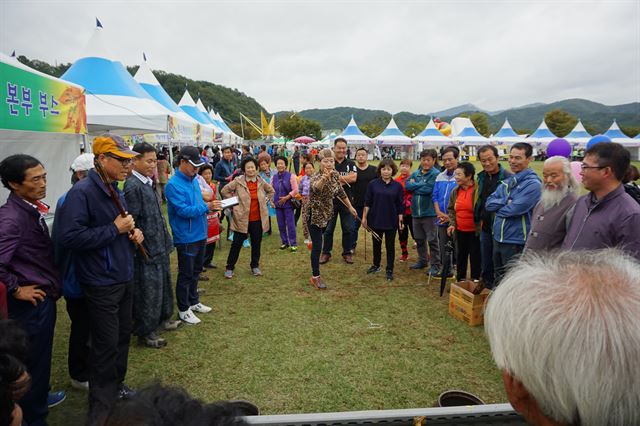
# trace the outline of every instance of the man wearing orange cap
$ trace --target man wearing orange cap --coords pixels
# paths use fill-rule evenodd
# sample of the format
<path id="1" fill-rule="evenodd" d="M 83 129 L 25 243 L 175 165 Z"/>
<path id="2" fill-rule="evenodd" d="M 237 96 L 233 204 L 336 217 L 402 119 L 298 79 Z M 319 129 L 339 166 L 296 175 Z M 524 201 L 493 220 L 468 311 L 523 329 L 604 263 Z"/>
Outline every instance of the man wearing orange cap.
<path id="1" fill-rule="evenodd" d="M 136 155 L 119 136 L 108 134 L 95 138 L 93 145 L 94 160 L 96 169 L 90 170 L 87 178 L 75 184 L 68 193 L 65 202 L 61 208 L 60 238 L 61 244 L 72 252 L 77 278 L 85 297 L 89 313 L 92 343 L 89 365 L 89 403 L 88 424 L 101 424 L 118 397 L 124 399 L 130 397 L 134 392 L 124 385 L 132 324 L 132 291 L 134 244 L 141 244 L 144 238 L 141 231 L 136 229 L 132 215 L 121 216 L 118 204 L 126 210 L 126 202 L 122 192 L 117 188 L 117 181 L 125 180 L 132 160 Z"/>

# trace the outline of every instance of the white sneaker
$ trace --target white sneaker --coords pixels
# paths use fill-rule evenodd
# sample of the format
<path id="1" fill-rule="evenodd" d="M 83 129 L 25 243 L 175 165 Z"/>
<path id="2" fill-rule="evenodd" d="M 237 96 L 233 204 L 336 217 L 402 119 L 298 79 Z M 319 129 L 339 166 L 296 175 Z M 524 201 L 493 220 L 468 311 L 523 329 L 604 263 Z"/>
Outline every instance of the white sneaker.
<path id="1" fill-rule="evenodd" d="M 207 313 L 213 310 L 212 309 L 212 308 L 205 305 L 201 303 L 198 303 L 198 304 L 191 306 L 190 309 L 192 311 L 200 313 Z"/>
<path id="2" fill-rule="evenodd" d="M 184 322 L 191 325 L 195 325 L 200 323 L 201 321 L 191 310 L 191 309 L 186 310 L 188 311 L 180 312 L 178 314 L 179 318 Z"/>
<path id="3" fill-rule="evenodd" d="M 310 240 L 306 239 L 304 241 L 305 246 L 306 244 L 307 246 L 310 242 Z"/>

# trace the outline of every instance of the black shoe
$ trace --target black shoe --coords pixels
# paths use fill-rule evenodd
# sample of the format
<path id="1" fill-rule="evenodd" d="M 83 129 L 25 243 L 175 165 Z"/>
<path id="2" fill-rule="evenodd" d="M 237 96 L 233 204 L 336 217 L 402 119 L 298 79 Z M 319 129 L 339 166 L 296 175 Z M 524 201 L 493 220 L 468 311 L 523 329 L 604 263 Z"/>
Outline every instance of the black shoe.
<path id="1" fill-rule="evenodd" d="M 414 264 L 410 266 L 410 269 L 414 270 L 423 269 L 427 266 L 426 264 L 420 261 L 419 261 Z"/>
<path id="2" fill-rule="evenodd" d="M 117 396 L 119 400 L 127 400 L 133 398 L 136 394 L 137 392 L 129 387 L 123 383 L 121 383 L 118 388 L 118 392 Z"/>
<path id="3" fill-rule="evenodd" d="M 393 271 L 387 270 L 386 273 L 386 279 L 389 281 L 393 281 L 394 277 L 393 276 Z"/>
<path id="4" fill-rule="evenodd" d="M 381 271 L 381 268 L 378 266 L 373 265 L 369 267 L 367 271 L 367 274 L 372 274 L 377 273 Z"/>
<path id="5" fill-rule="evenodd" d="M 139 343 L 147 347 L 158 349 L 166 346 L 167 344 L 166 340 L 160 337 L 154 332 L 153 332 L 146 336 L 139 336 Z"/>
<path id="6" fill-rule="evenodd" d="M 206 265 L 203 267 L 206 269 L 215 269 L 218 267 L 212 263 L 210 263 Z"/>

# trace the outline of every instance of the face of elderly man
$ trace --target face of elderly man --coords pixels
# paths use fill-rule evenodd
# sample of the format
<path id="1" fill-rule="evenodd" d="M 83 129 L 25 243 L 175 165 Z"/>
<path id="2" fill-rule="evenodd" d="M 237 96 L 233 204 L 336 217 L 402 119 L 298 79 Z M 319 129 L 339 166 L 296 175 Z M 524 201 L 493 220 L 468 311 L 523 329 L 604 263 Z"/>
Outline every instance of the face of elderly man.
<path id="1" fill-rule="evenodd" d="M 567 178 L 565 173 L 563 169 L 563 163 L 560 161 L 554 161 L 549 163 L 545 163 L 543 169 L 543 176 L 544 188 L 547 190 L 560 190 L 567 185 Z"/>

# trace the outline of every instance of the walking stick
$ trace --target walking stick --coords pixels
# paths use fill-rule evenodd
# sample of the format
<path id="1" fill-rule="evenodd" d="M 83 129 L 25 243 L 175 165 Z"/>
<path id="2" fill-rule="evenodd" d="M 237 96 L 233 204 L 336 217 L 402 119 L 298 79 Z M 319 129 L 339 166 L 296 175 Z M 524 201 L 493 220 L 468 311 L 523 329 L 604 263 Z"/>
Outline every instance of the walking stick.
<path id="1" fill-rule="evenodd" d="M 109 179 L 107 175 L 99 161 L 95 161 L 95 168 L 100 178 L 107 188 L 111 197 L 111 199 L 114 204 L 123 218 L 127 216 L 127 212 L 125 211 L 123 206 L 118 195 L 115 190 L 111 184 Z M 148 254 L 146 250 L 143 245 L 139 243 L 135 243 L 138 250 L 145 260 L 148 260 Z M 133 229 L 129 233 L 132 237 L 134 233 Z"/>

